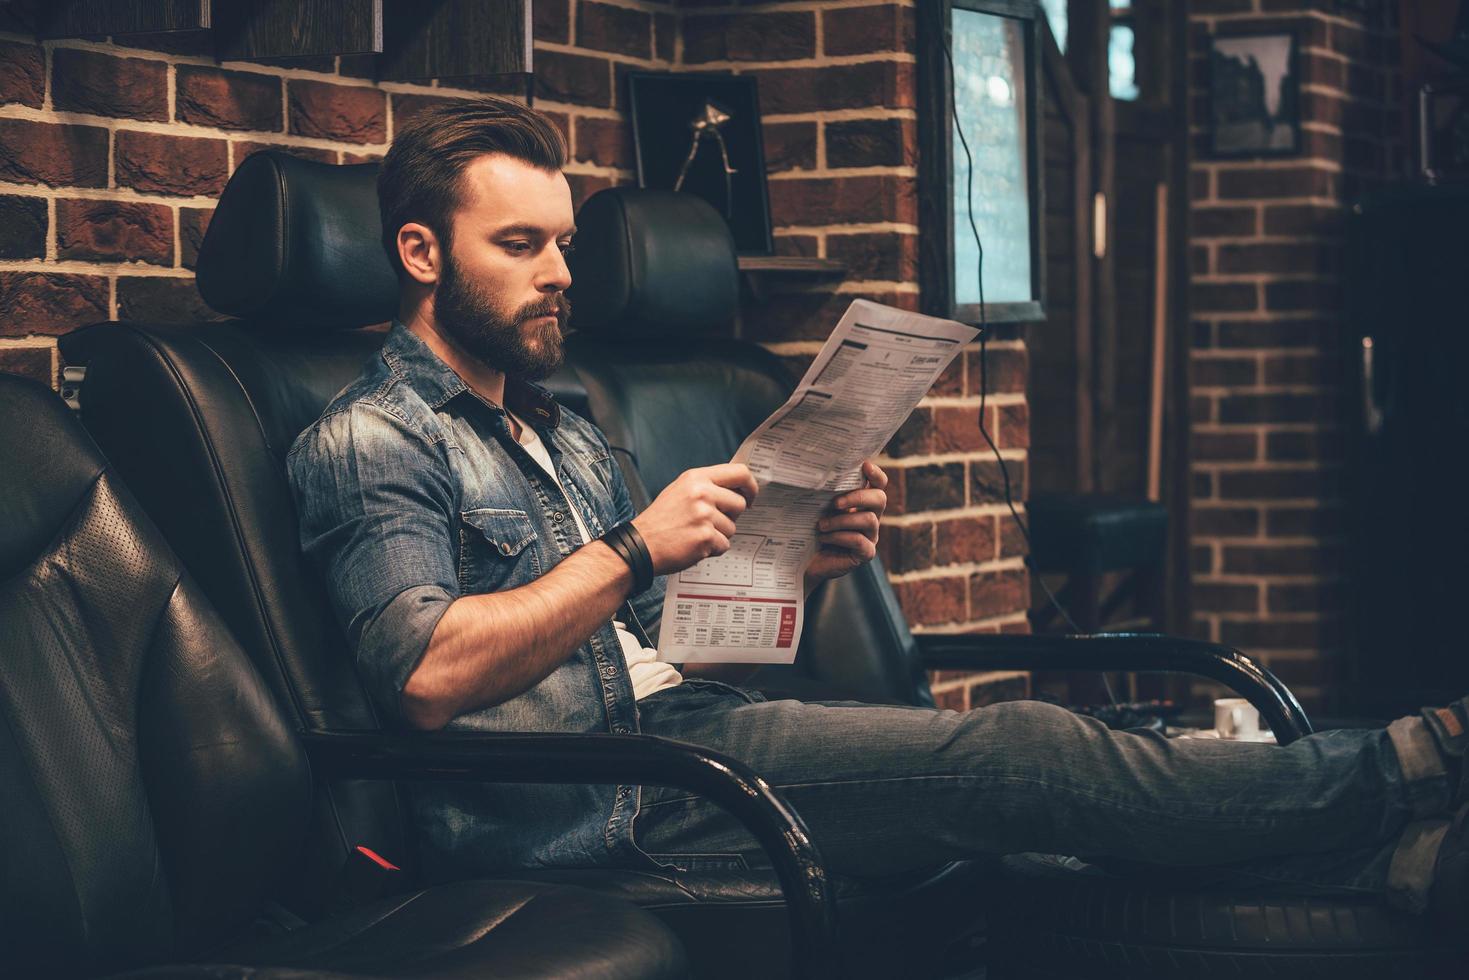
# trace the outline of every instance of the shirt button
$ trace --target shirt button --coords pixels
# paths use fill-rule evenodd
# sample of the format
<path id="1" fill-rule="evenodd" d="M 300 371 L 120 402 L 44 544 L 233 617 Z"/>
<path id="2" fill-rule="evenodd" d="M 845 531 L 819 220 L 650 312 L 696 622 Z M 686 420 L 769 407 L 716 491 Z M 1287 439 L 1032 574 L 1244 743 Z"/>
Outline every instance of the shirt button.
<path id="1" fill-rule="evenodd" d="M 499 547 L 500 552 L 504 555 L 508 556 L 511 552 L 511 546 L 507 543 L 501 543 Z"/>
<path id="2" fill-rule="evenodd" d="M 614 725 L 612 729 L 612 734 L 624 735 L 629 733 L 629 729 L 625 726 L 621 725 Z"/>
<path id="3" fill-rule="evenodd" d="M 552 516 L 553 522 L 559 524 L 563 522 L 565 518 L 564 512 L 554 512 Z"/>

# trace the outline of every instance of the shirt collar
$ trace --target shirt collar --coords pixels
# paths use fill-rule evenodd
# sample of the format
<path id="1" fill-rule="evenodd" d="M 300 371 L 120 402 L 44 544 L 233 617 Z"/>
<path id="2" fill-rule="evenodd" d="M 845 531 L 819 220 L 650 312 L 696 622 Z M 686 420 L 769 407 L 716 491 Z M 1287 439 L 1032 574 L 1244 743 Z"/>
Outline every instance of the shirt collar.
<path id="1" fill-rule="evenodd" d="M 469 385 L 420 338 L 399 321 L 395 320 L 382 349 L 382 356 L 392 371 L 407 381 L 432 408 L 437 410 L 454 398 L 470 391 Z M 560 408 L 548 390 L 542 386 L 507 375 L 505 385 L 505 402 L 510 411 L 529 422 L 553 429 L 560 424 Z"/>

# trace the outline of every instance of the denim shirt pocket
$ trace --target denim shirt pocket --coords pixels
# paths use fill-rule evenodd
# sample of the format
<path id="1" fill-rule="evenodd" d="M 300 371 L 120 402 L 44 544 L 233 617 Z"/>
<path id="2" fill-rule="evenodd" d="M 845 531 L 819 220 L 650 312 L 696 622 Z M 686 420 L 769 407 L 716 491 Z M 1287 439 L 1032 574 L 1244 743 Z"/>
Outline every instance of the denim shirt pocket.
<path id="1" fill-rule="evenodd" d="M 539 577 L 542 572 L 539 550 L 533 546 L 537 536 L 534 523 L 527 511 L 511 509 L 480 508 L 460 513 L 462 524 L 459 575 L 461 589 L 470 594 L 488 592 L 525 585 Z"/>

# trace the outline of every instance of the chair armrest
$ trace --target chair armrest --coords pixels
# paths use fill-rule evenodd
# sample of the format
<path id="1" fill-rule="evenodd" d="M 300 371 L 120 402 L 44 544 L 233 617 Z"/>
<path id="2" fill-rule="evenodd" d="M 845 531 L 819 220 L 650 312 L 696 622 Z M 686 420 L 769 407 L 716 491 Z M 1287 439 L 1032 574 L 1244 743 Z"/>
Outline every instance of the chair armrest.
<path id="1" fill-rule="evenodd" d="M 1312 732 L 1312 725 L 1294 695 L 1271 672 L 1237 650 L 1217 644 L 1157 634 L 1120 633 L 1084 635 L 970 634 L 917 634 L 915 638 L 926 669 L 967 670 L 1034 669 L 1192 673 L 1225 684 L 1257 708 L 1274 733 L 1279 744 L 1286 744 Z"/>
<path id="2" fill-rule="evenodd" d="M 830 883 L 818 851 L 799 815 L 780 800 L 766 781 L 743 763 L 702 747 L 656 736 L 560 733 L 533 734 L 464 732 L 407 734 L 309 731 L 301 735 L 315 777 L 320 778 L 538 783 L 632 784 L 668 786 L 695 792 L 718 804 L 745 825 L 769 855 L 785 896 L 790 921 L 793 976 L 834 977 L 837 962 L 836 916 Z"/>

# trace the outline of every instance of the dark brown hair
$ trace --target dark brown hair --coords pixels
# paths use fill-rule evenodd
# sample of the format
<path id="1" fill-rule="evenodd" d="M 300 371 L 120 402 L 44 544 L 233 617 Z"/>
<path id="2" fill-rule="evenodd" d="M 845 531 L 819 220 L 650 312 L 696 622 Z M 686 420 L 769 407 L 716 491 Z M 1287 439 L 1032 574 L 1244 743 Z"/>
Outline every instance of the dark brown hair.
<path id="1" fill-rule="evenodd" d="M 446 250 L 450 246 L 453 214 L 461 205 L 462 174 L 472 161 L 486 154 L 500 153 L 547 171 L 559 171 L 565 164 L 567 153 L 562 134 L 547 116 L 514 100 L 487 96 L 480 100 L 435 104 L 423 110 L 397 133 L 382 163 L 377 185 L 382 225 L 382 242 L 393 268 L 403 275 L 397 247 L 397 233 L 405 223 L 418 222 L 432 229 Z"/>

